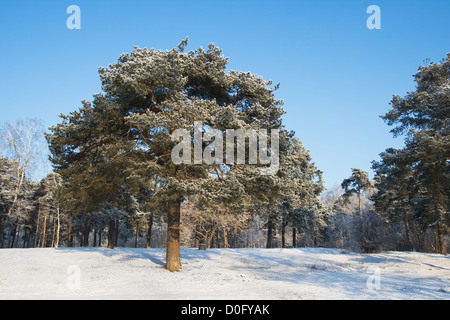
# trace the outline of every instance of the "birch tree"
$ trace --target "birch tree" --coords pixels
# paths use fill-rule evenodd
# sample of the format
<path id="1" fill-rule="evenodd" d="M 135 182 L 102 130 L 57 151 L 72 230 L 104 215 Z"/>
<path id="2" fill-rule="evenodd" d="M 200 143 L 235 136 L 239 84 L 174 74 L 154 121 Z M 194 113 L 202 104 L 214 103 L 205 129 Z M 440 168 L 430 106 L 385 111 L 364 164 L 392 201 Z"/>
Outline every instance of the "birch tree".
<path id="1" fill-rule="evenodd" d="M 17 207 L 17 200 L 24 184 L 26 178 L 38 158 L 42 153 L 44 145 L 44 136 L 42 122 L 36 119 L 29 119 L 25 120 L 18 120 L 15 122 L 6 122 L 0 130 L 0 140 L 2 148 L 5 152 L 5 155 L 14 160 L 18 163 L 15 174 L 15 184 L 13 190 L 13 197 L 11 205 L 8 210 L 7 215 L 9 216 L 13 210 Z"/>

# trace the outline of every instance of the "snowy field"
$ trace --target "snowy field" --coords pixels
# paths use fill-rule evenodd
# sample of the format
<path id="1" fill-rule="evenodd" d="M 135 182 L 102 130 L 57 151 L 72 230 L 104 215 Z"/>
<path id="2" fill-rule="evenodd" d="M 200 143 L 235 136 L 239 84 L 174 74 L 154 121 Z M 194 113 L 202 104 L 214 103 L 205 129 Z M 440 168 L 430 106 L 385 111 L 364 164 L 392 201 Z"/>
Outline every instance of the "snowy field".
<path id="1" fill-rule="evenodd" d="M 271 300 L 360 299 L 424 299 L 429 300 L 450 299 L 450 257 L 441 255 L 409 252 L 392 252 L 376 254 L 343 253 L 338 249 L 305 248 L 299 249 L 209 249 L 205 251 L 189 248 L 181 248 L 183 268 L 182 272 L 170 273 L 164 269 L 165 249 L 146 249 L 118 248 L 111 250 L 104 248 L 46 248 L 42 249 L 0 249 L 0 299 L 144 299 L 171 300 L 175 299 L 192 300 L 200 299 L 209 300 L 221 299 L 226 300 Z"/>

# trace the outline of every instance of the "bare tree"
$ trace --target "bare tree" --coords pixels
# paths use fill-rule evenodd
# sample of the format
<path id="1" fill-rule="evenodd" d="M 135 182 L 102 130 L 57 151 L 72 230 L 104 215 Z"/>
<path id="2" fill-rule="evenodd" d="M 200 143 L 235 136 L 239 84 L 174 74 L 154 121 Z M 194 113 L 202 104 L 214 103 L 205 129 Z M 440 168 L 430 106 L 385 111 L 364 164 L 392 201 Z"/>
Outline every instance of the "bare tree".
<path id="1" fill-rule="evenodd" d="M 45 145 L 44 142 L 43 125 L 41 121 L 36 119 L 28 119 L 26 120 L 17 120 L 15 123 L 7 122 L 0 128 L 0 145 L 5 153 L 8 157 L 17 161 L 19 165 L 17 166 L 16 175 L 16 179 L 14 189 L 13 201 L 8 211 L 8 217 L 17 205 L 17 200 L 23 186 L 27 174 L 29 174 L 36 161 L 41 154 Z"/>

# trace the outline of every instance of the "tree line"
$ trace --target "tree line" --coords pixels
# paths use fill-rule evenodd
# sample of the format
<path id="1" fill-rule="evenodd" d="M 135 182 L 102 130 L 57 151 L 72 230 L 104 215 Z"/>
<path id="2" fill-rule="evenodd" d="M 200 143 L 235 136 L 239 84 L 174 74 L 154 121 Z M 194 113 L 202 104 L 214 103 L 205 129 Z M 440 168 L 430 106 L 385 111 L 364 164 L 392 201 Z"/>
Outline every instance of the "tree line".
<path id="1" fill-rule="evenodd" d="M 322 174 L 299 139 L 282 124 L 283 101 L 274 98 L 278 86 L 254 74 L 227 69 L 228 60 L 214 44 L 186 53 L 187 39 L 169 51 L 137 48 L 120 56 L 117 63 L 99 69 L 103 93 L 95 94 L 92 102 L 84 101 L 79 109 L 61 117 L 62 121 L 49 129 L 46 135 L 54 171 L 40 181 L 30 181 L 25 173 L 29 166 L 19 152 L 33 156 L 33 144 L 15 145 L 10 141 L 19 141 L 20 129 L 15 139 L 8 139 L 8 128 L 21 126 L 9 124 L 2 129 L 2 140 L 9 156 L 0 158 L 1 207 L 0 230 L 2 247 L 106 246 L 111 249 L 118 245 L 156 247 L 166 247 L 166 268 L 171 271 L 180 270 L 179 246 L 198 246 L 201 242 L 210 247 L 268 247 L 325 246 L 369 252 L 379 250 L 419 250 L 445 253 L 449 222 L 449 144 L 448 137 L 450 56 L 438 63 L 420 67 L 415 77 L 417 89 L 404 97 L 394 96 L 391 102 L 392 108 L 383 118 L 390 125 L 398 125 L 391 131 L 397 136 L 405 134 L 405 147 L 401 149 L 390 148 L 380 154 L 381 160 L 371 163 L 376 176 L 371 182 L 366 171 L 354 168 L 350 177 L 337 188 L 324 190 Z M 232 160 L 235 154 L 219 154 L 224 158 L 212 163 L 173 163 L 170 156 L 176 143 L 171 136 L 175 129 L 195 130 L 194 123 L 200 121 L 209 129 L 276 129 L 279 133 L 279 170 L 273 175 L 260 175 L 265 164 L 242 164 Z M 214 141 L 202 141 L 202 148 L 215 157 Z"/>

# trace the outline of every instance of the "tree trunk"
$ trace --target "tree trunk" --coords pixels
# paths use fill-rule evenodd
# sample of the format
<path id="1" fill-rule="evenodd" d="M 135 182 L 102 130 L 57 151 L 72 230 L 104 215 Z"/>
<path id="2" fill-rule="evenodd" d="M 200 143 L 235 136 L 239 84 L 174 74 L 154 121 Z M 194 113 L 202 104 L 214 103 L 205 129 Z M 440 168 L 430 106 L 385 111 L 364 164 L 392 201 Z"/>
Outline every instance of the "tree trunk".
<path id="1" fill-rule="evenodd" d="M 102 230 L 103 226 L 101 225 L 98 230 L 98 247 L 101 247 L 102 243 Z"/>
<path id="2" fill-rule="evenodd" d="M 24 226 L 23 228 L 24 232 L 23 243 L 23 248 L 27 248 L 29 244 L 29 227 Z"/>
<path id="3" fill-rule="evenodd" d="M 57 210 L 57 222 L 56 237 L 55 248 L 57 248 L 59 247 L 60 231 L 60 210 L 58 205 Z"/>
<path id="4" fill-rule="evenodd" d="M 444 238 L 444 234 L 442 228 L 442 226 L 438 225 L 437 227 L 437 231 L 438 249 L 439 253 L 446 255 L 446 248 Z"/>
<path id="5" fill-rule="evenodd" d="M 3 238 L 5 227 L 5 223 L 6 211 L 0 213 L 0 247 L 3 248 Z"/>
<path id="6" fill-rule="evenodd" d="M 46 230 L 47 218 L 48 210 L 47 210 L 44 215 L 43 232 L 42 238 L 42 242 L 41 247 L 43 248 L 45 247 L 46 239 Z"/>
<path id="7" fill-rule="evenodd" d="M 209 230 L 206 232 L 204 237 L 205 243 L 207 246 L 207 248 L 211 248 L 211 242 L 213 239 L 215 231 L 215 227 L 213 226 L 211 226 Z"/>
<path id="8" fill-rule="evenodd" d="M 94 227 L 94 231 L 93 233 L 94 237 L 93 242 L 93 247 L 96 247 L 97 245 L 97 227 Z"/>
<path id="9" fill-rule="evenodd" d="M 115 245 L 115 229 L 116 231 L 115 220 L 113 219 L 111 219 L 109 224 L 108 237 L 108 241 L 107 248 L 110 249 L 114 249 Z"/>
<path id="10" fill-rule="evenodd" d="M 57 224 L 55 220 L 56 220 L 56 217 L 54 217 L 52 223 L 53 227 L 51 237 L 52 240 L 50 248 L 51 247 L 55 247 L 56 239 L 56 230 Z"/>
<path id="11" fill-rule="evenodd" d="M 138 242 L 139 232 L 139 228 L 138 223 L 135 228 L 135 245 L 134 245 L 136 249 L 138 246 Z"/>
<path id="12" fill-rule="evenodd" d="M 38 207 L 38 216 L 36 222 L 36 229 L 34 243 L 34 247 L 35 249 L 38 244 L 37 243 L 37 241 L 39 233 L 40 210 L 40 204 Z"/>
<path id="13" fill-rule="evenodd" d="M 237 232 L 238 231 L 234 230 L 232 232 L 232 246 L 233 248 L 237 248 L 238 246 Z"/>
<path id="14" fill-rule="evenodd" d="M 148 218 L 148 226 L 147 235 L 146 248 L 150 248 L 151 246 L 152 227 L 153 223 L 153 214 L 152 212 Z"/>
<path id="15" fill-rule="evenodd" d="M 195 244 L 194 244 L 196 248 L 199 248 L 200 244 L 201 228 L 199 224 L 196 225 L 195 234 Z"/>
<path id="16" fill-rule="evenodd" d="M 27 230 L 28 230 L 27 241 L 26 248 L 30 248 L 30 243 L 32 235 L 32 231 L 31 227 L 28 227 Z"/>
<path id="17" fill-rule="evenodd" d="M 172 272 L 181 270 L 180 247 L 180 220 L 181 216 L 180 211 L 181 198 L 178 194 L 170 204 L 169 202 L 168 215 L 168 226 L 167 237 L 166 260 L 166 269 Z"/>
<path id="18" fill-rule="evenodd" d="M 228 235 L 227 229 L 225 226 L 223 230 L 224 234 L 223 236 L 224 238 L 224 248 L 229 248 Z"/>
<path id="19" fill-rule="evenodd" d="M 120 221 L 118 217 L 115 220 L 115 231 L 114 246 L 117 246 L 118 244 L 119 231 Z"/>
<path id="20" fill-rule="evenodd" d="M 72 216 L 69 217 L 68 226 L 68 247 L 73 247 L 73 242 L 72 225 Z"/>
<path id="21" fill-rule="evenodd" d="M 217 230 L 217 233 L 215 239 L 217 239 L 217 244 L 216 242 L 215 247 L 220 248 L 220 243 L 221 239 L 220 234 L 220 228 L 217 228 L 216 232 Z"/>
<path id="22" fill-rule="evenodd" d="M 292 246 L 295 248 L 297 246 L 296 239 L 296 228 L 293 228 L 292 231 Z"/>
<path id="23" fill-rule="evenodd" d="M 86 222 L 86 223 L 83 234 L 83 243 L 85 247 L 89 246 L 89 236 L 91 231 L 91 227 L 92 219 L 90 218 L 88 218 Z"/>
<path id="24" fill-rule="evenodd" d="M 408 248 L 408 250 L 412 250 L 413 248 L 413 246 L 410 234 L 410 230 L 408 218 L 406 210 L 405 212 L 404 210 L 403 215 L 405 228 L 406 236 L 406 240 Z"/>
<path id="25" fill-rule="evenodd" d="M 358 191 L 359 207 L 359 214 L 361 218 L 362 216 L 362 206 L 361 191 L 361 187 L 358 187 Z"/>
<path id="26" fill-rule="evenodd" d="M 282 224 L 281 228 L 282 226 L 281 232 L 282 248 L 286 248 L 286 236 L 285 238 L 286 232 L 286 226 L 287 222 L 286 221 L 286 217 L 284 216 L 282 220 Z"/>
<path id="27" fill-rule="evenodd" d="M 269 218 L 267 228 L 268 226 L 267 235 L 267 239 L 266 248 L 272 248 L 273 236 L 273 223 L 272 218 Z"/>
<path id="28" fill-rule="evenodd" d="M 10 246 L 12 249 L 14 246 L 15 240 L 17 232 L 18 226 L 18 217 L 15 222 L 15 224 L 12 236 L 12 240 Z"/>

